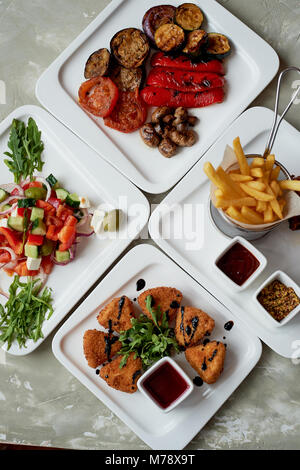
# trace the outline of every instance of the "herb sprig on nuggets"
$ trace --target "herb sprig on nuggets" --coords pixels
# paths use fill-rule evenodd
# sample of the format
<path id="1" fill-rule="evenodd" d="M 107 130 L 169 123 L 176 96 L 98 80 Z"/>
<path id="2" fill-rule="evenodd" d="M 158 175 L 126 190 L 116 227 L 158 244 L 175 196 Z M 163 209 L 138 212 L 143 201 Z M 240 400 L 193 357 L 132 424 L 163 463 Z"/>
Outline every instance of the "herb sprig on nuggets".
<path id="1" fill-rule="evenodd" d="M 132 352 L 135 352 L 135 358 L 140 356 L 144 368 L 147 368 L 155 362 L 164 357 L 170 355 L 172 348 L 179 353 L 179 347 L 175 338 L 173 328 L 169 327 L 166 311 L 163 313 L 159 305 L 156 309 L 152 307 L 152 296 L 148 295 L 146 299 L 146 307 L 152 317 L 153 321 L 142 313 L 138 318 L 131 318 L 132 327 L 129 330 L 122 332 L 119 339 L 122 343 L 122 347 L 118 354 L 123 356 L 120 364 L 120 368 L 126 365 L 127 359 Z"/>

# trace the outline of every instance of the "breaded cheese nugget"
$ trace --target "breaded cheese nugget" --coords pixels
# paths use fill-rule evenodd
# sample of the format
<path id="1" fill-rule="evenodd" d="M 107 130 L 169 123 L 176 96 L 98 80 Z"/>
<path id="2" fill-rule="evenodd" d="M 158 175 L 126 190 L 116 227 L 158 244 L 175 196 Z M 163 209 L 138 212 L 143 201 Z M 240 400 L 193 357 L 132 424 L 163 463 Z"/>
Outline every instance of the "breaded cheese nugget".
<path id="1" fill-rule="evenodd" d="M 90 367 L 95 368 L 109 360 L 120 350 L 122 345 L 117 336 L 114 336 L 110 333 L 105 333 L 98 330 L 94 329 L 85 331 L 83 338 L 83 349 L 85 357 Z"/>
<path id="2" fill-rule="evenodd" d="M 214 320 L 207 314 L 201 310 L 193 307 L 188 306 L 184 307 L 182 306 L 177 314 L 176 320 L 175 331 L 176 338 L 179 345 L 186 347 L 194 345 L 198 343 L 202 340 L 205 335 L 210 335 L 214 328 L 215 324 Z"/>
<path id="3" fill-rule="evenodd" d="M 134 316 L 133 309 L 133 304 L 131 300 L 125 296 L 115 298 L 110 302 L 102 309 L 97 317 L 98 321 L 103 327 L 113 331 L 119 332 L 127 330 L 132 327 L 131 320 Z"/>
<path id="4" fill-rule="evenodd" d="M 148 295 L 152 296 L 152 307 L 156 308 L 160 306 L 163 313 L 167 311 L 167 317 L 170 322 L 175 318 L 177 312 L 180 306 L 182 299 L 182 293 L 175 288 L 169 287 L 159 287 L 155 288 L 149 289 L 140 294 L 138 298 L 138 302 L 144 314 L 148 316 L 151 320 L 152 316 L 146 307 L 146 300 Z"/>
<path id="5" fill-rule="evenodd" d="M 120 368 L 120 364 L 122 359 L 121 355 L 109 363 L 103 366 L 100 370 L 100 377 L 105 380 L 108 385 L 114 389 L 128 393 L 132 393 L 136 392 L 137 388 L 137 381 L 142 373 L 142 362 L 140 358 L 134 359 L 135 354 L 133 351 L 128 357 L 126 365 Z"/>
<path id="6" fill-rule="evenodd" d="M 200 344 L 201 345 L 194 346 L 187 348 L 185 352 L 185 356 L 187 360 L 190 364 L 197 372 L 204 382 L 211 384 L 216 382 L 223 370 L 226 352 L 226 349 L 224 344 L 220 342 L 213 341 L 204 345 Z"/>

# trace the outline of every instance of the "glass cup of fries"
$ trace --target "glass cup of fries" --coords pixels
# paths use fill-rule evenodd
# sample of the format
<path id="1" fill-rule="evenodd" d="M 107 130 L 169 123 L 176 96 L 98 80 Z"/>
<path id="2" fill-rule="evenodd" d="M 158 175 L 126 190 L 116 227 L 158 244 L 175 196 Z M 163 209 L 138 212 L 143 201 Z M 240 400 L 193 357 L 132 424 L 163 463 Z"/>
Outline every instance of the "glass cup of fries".
<path id="1" fill-rule="evenodd" d="M 216 169 L 207 161 L 204 166 L 204 171 L 212 183 L 210 204 L 212 219 L 220 230 L 228 236 L 242 235 L 250 241 L 261 237 L 268 233 L 288 218 L 286 191 L 300 191 L 300 181 L 292 180 L 290 175 L 283 165 L 276 161 L 274 154 L 264 157 L 257 155 L 245 155 L 238 136 L 233 143 L 233 148 L 236 159 L 226 170 L 220 166 Z"/>

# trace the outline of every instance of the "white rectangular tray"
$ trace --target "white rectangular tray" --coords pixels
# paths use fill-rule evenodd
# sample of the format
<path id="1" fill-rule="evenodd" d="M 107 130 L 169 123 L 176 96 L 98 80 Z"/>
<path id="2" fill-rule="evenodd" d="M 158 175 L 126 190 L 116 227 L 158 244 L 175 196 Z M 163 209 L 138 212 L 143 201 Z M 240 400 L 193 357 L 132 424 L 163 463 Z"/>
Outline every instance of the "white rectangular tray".
<path id="1" fill-rule="evenodd" d="M 73 191 L 88 197 L 94 207 L 104 202 L 120 208 L 120 197 L 124 199 L 125 220 L 116 239 L 101 240 L 94 236 L 84 239 L 80 244 L 74 261 L 66 266 L 55 266 L 48 279 L 47 285 L 53 289 L 53 301 L 54 312 L 49 320 L 45 321 L 42 329 L 45 339 L 63 318 L 141 231 L 147 222 L 149 214 L 149 205 L 144 195 L 130 182 L 96 154 L 92 149 L 85 144 L 46 111 L 39 107 L 28 105 L 19 108 L 12 112 L 0 125 L 0 155 L 8 150 L 7 145 L 11 123 L 14 118 L 22 120 L 27 122 L 29 116 L 33 117 L 42 133 L 42 137 L 45 147 L 42 157 L 45 163 L 42 174 L 47 177 L 52 172 L 62 184 Z M 22 355 L 30 353 L 40 345 L 43 339 L 36 341 L 28 340 L 25 348 L 20 348 L 15 341 L 9 350 L 9 354 Z M 1 159 L 0 165 L 0 184 L 13 182 L 13 175 Z M 13 279 L 2 272 L 0 278 L 0 284 L 6 291 Z M 0 301 L 4 303 L 5 298 L 1 296 Z"/>
<path id="2" fill-rule="evenodd" d="M 144 244 L 131 249 L 62 326 L 54 337 L 52 345 L 55 356 L 72 374 L 121 419 L 142 439 L 153 449 L 182 449 L 193 438 L 246 377 L 257 362 L 261 354 L 261 344 L 257 337 L 248 331 L 246 327 L 196 282 L 159 250 L 149 245 Z M 83 353 L 82 342 L 84 332 L 88 329 L 101 329 L 96 317 L 100 309 L 114 297 L 125 295 L 132 299 L 136 298 L 140 292 L 136 292 L 136 281 L 142 277 L 146 282 L 145 289 L 158 286 L 173 286 L 179 288 L 183 294 L 182 305 L 192 305 L 207 311 L 215 320 L 216 326 L 210 338 L 227 342 L 227 353 L 225 361 L 224 371 L 217 383 L 195 388 L 191 395 L 180 405 L 168 414 L 163 413 L 139 391 L 133 394 L 127 394 L 111 388 L 87 364 Z M 197 375 L 181 354 L 174 357 L 192 380 Z M 234 326 L 230 332 L 224 330 L 224 324 L 230 320 L 234 320 Z"/>
<path id="3" fill-rule="evenodd" d="M 139 187 L 150 193 L 162 193 L 175 185 L 199 159 L 228 126 L 261 92 L 277 73 L 279 62 L 276 52 L 261 38 L 214 0 L 200 0 L 196 2 L 203 10 L 206 18 L 203 26 L 209 31 L 216 31 L 226 34 L 232 42 L 233 51 L 230 57 L 225 61 L 227 85 L 226 90 L 226 98 L 224 103 L 190 111 L 201 119 L 195 128 L 199 137 L 198 141 L 192 148 L 184 148 L 173 159 L 166 159 L 155 149 L 151 149 L 142 142 L 138 132 L 124 134 L 104 126 L 102 119 L 92 118 L 78 106 L 78 89 L 84 78 L 83 74 L 85 63 L 91 53 L 102 47 L 109 47 L 111 38 L 118 30 L 128 27 L 141 28 L 142 18 L 148 8 L 160 4 L 160 0 L 113 0 L 98 16 L 63 52 L 40 77 L 36 89 L 36 96 L 45 107 L 98 153 Z M 171 4 L 178 6 L 182 0 L 172 0 Z"/>
<path id="4" fill-rule="evenodd" d="M 229 287 L 214 267 L 214 261 L 228 243 L 229 239 L 215 227 L 211 221 L 209 211 L 209 192 L 210 184 L 203 170 L 204 162 L 209 161 L 216 167 L 221 163 L 226 145 L 232 145 L 233 138 L 240 136 L 246 154 L 263 153 L 274 116 L 273 112 L 265 108 L 251 108 L 238 118 L 226 132 L 211 148 L 203 158 L 162 202 L 152 215 L 149 222 L 150 235 L 165 252 L 239 318 L 272 349 L 284 357 L 294 357 L 297 341 L 300 337 L 300 314 L 286 325 L 279 328 L 270 326 L 264 319 L 252 298 L 254 293 L 270 274 L 280 268 L 299 284 L 300 280 L 299 260 L 300 252 L 300 234 L 289 230 L 287 221 L 262 239 L 252 242 L 265 256 L 268 262 L 267 267 L 253 284 L 244 291 L 238 293 Z M 300 175 L 300 161 L 299 157 L 300 133 L 284 120 L 280 128 L 273 150 L 277 159 L 293 174 Z M 189 214 L 189 219 L 184 219 L 182 228 L 182 213 Z M 181 236 L 174 234 L 174 226 L 179 233 L 181 227 Z M 195 247 L 196 235 L 200 246 Z M 193 226 L 187 224 L 189 220 L 193 220 Z"/>

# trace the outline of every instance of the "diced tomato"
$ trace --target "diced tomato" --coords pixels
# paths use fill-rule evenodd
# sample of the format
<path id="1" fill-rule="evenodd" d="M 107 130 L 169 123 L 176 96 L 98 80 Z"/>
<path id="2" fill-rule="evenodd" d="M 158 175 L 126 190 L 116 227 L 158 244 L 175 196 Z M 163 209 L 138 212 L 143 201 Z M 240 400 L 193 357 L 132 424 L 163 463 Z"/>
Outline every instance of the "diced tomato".
<path id="1" fill-rule="evenodd" d="M 41 265 L 45 273 L 45 274 L 49 275 L 51 273 L 53 266 L 54 265 L 52 260 L 51 259 L 51 255 L 50 255 L 42 258 Z"/>
<path id="2" fill-rule="evenodd" d="M 18 195 L 19 195 L 19 191 L 18 188 L 15 188 L 10 194 L 11 196 Z"/>
<path id="3" fill-rule="evenodd" d="M 0 227 L 0 233 L 5 236 L 6 239 L 9 245 L 14 251 L 18 255 L 22 254 L 23 250 L 23 242 L 21 238 L 19 237 L 23 234 L 21 234 L 8 228 L 2 227 Z"/>
<path id="4" fill-rule="evenodd" d="M 36 203 L 36 207 L 44 209 L 45 213 L 48 214 L 55 215 L 55 209 L 52 205 L 45 201 L 41 200 L 37 200 Z"/>
<path id="5" fill-rule="evenodd" d="M 10 253 L 5 250 L 1 250 L 1 247 L 0 250 L 0 261 L 1 265 L 3 263 L 7 263 L 11 260 L 11 256 Z"/>
<path id="6" fill-rule="evenodd" d="M 29 234 L 27 241 L 28 244 L 31 245 L 38 246 L 42 246 L 44 241 L 44 236 L 40 235 Z"/>
<path id="7" fill-rule="evenodd" d="M 21 217 L 24 217 L 25 213 L 25 210 L 27 209 L 23 208 L 17 208 L 17 215 Z"/>
<path id="8" fill-rule="evenodd" d="M 64 224 L 62 220 L 61 220 L 57 217 L 53 215 L 47 215 L 45 221 L 47 227 L 51 225 L 54 225 L 59 228 L 62 228 Z"/>
<path id="9" fill-rule="evenodd" d="M 56 213 L 57 217 L 59 217 L 64 223 L 65 221 L 69 215 L 73 215 L 73 210 L 61 204 L 58 208 Z"/>
<path id="10" fill-rule="evenodd" d="M 49 225 L 46 235 L 46 238 L 53 241 L 58 241 L 58 233 L 59 233 L 61 229 L 55 225 Z"/>
<path id="11" fill-rule="evenodd" d="M 76 226 L 76 225 L 78 221 L 75 216 L 69 215 L 66 220 L 65 222 L 65 226 Z"/>
<path id="12" fill-rule="evenodd" d="M 38 274 L 40 272 L 37 270 L 28 270 L 27 266 L 26 261 L 21 261 L 23 262 L 19 262 L 17 266 L 14 269 L 15 272 L 20 276 L 34 276 Z"/>
<path id="13" fill-rule="evenodd" d="M 54 197 L 50 197 L 47 202 L 53 206 L 57 210 L 60 204 L 61 204 L 61 200 Z"/>
<path id="14" fill-rule="evenodd" d="M 24 191 L 29 188 L 37 187 L 39 188 L 43 187 L 42 183 L 41 182 L 33 181 L 34 182 L 30 182 L 23 186 Z"/>
<path id="15" fill-rule="evenodd" d="M 76 230 L 74 226 L 64 226 L 61 230 L 58 235 L 58 240 L 61 241 L 61 245 L 59 247 L 59 251 L 65 251 L 71 247 L 71 246 L 74 242 L 76 235 Z"/>

